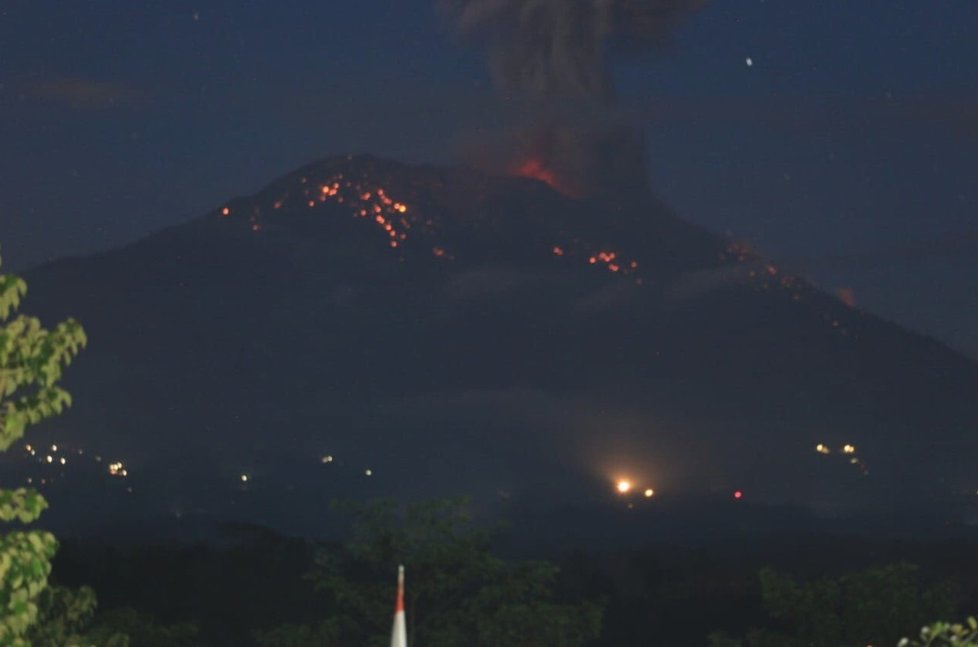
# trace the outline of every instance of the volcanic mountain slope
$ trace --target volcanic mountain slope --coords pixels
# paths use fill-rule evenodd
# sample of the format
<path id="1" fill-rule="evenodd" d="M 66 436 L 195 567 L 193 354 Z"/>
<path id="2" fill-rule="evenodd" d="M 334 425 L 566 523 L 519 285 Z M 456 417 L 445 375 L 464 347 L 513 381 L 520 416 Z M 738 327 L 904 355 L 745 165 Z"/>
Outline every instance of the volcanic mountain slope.
<path id="1" fill-rule="evenodd" d="M 609 480 L 624 475 L 663 493 L 748 491 L 759 501 L 808 503 L 826 508 L 911 501 L 932 505 L 974 488 L 966 458 L 978 420 L 978 367 L 940 345 L 845 305 L 757 256 L 745 246 L 690 226 L 643 192 L 570 200 L 535 180 L 490 177 L 461 168 L 413 167 L 365 156 L 331 158 L 298 170 L 249 197 L 234 199 L 202 217 L 111 252 L 53 263 L 28 273 L 30 309 L 50 321 L 71 314 L 84 322 L 92 343 L 66 380 L 77 402 L 69 414 L 46 427 L 49 438 L 124 459 L 144 507 L 158 505 L 171 511 L 243 509 L 267 522 L 274 511 L 313 522 L 327 499 L 345 495 L 469 493 L 485 501 L 525 496 L 585 498 L 605 489 Z M 300 512 L 283 504 L 283 495 L 302 491 Z M 819 442 L 832 449 L 830 456 L 814 451 Z M 838 452 L 848 442 L 858 449 L 851 455 Z"/>

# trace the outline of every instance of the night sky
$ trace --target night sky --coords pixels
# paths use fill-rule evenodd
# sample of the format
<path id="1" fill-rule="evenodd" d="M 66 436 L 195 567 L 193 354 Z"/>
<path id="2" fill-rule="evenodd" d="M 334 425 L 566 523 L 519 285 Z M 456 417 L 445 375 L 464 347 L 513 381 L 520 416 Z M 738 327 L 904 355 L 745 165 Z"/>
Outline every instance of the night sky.
<path id="1" fill-rule="evenodd" d="M 110 248 L 203 213 L 232 196 L 248 194 L 300 165 L 334 153 L 366 152 L 410 162 L 459 162 L 470 137 L 502 128 L 520 113 L 515 101 L 493 89 L 481 49 L 453 35 L 432 2 L 375 0 L 353 2 L 183 1 L 71 3 L 46 0 L 0 0 L 0 233 L 6 269 L 20 270 L 60 256 Z M 686 219 L 748 240 L 781 263 L 810 276 L 827 290 L 852 289 L 859 304 L 978 357 L 978 191 L 974 184 L 978 161 L 978 4 L 973 0 L 753 1 L 713 2 L 684 22 L 667 48 L 614 62 L 622 113 L 643 123 L 650 147 L 652 188 Z"/>

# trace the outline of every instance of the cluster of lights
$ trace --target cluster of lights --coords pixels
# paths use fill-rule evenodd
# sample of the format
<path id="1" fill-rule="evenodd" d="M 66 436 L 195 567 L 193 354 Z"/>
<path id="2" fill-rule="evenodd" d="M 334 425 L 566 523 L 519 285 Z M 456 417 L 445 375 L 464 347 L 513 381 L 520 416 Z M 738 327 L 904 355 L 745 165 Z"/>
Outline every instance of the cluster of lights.
<path id="1" fill-rule="evenodd" d="M 620 479 L 615 482 L 615 489 L 619 495 L 624 496 L 630 495 L 636 488 L 634 483 L 627 479 Z M 742 489 L 737 489 L 732 492 L 732 498 L 736 501 L 741 501 L 745 495 Z M 651 488 L 646 488 L 641 492 L 643 497 L 647 499 L 652 499 L 655 495 L 655 490 Z M 629 508 L 634 507 L 630 503 Z"/>
<path id="2" fill-rule="evenodd" d="M 238 475 L 237 480 L 242 484 L 248 484 L 253 482 L 253 476 L 247 472 L 243 472 Z M 336 459 L 333 455 L 327 454 L 321 456 L 319 460 L 321 464 L 325 465 L 334 463 Z M 373 476 L 373 470 L 370 468 L 365 468 L 362 472 L 364 476 L 369 477 Z"/>
<path id="3" fill-rule="evenodd" d="M 36 462 L 42 465 L 53 466 L 67 466 L 69 460 L 69 456 L 82 456 L 85 452 L 81 449 L 70 449 L 62 447 L 55 443 L 50 445 L 46 449 L 28 443 L 23 446 L 25 454 Z M 47 477 L 39 479 L 39 483 L 43 485 L 57 481 L 58 477 L 49 474 Z M 33 484 L 35 480 L 33 477 L 26 477 L 27 484 Z M 100 457 L 96 457 L 96 461 L 100 461 Z M 62 471 L 61 476 L 65 476 Z"/>
<path id="4" fill-rule="evenodd" d="M 868 468 L 865 462 L 856 455 L 857 451 L 856 446 L 850 443 L 845 443 L 839 450 L 840 454 L 849 457 L 848 463 L 858 467 L 863 476 L 868 475 Z M 828 455 L 832 453 L 831 448 L 825 444 L 820 443 L 815 446 L 816 452 L 823 455 Z"/>
<path id="5" fill-rule="evenodd" d="M 856 453 L 856 447 L 852 444 L 847 443 L 842 446 L 840 450 L 842 454 L 853 455 Z M 815 448 L 817 453 L 825 455 L 831 454 L 831 448 L 827 445 L 822 443 L 818 443 Z"/>
<path id="6" fill-rule="evenodd" d="M 321 457 L 320 462 L 323 464 L 332 464 L 335 460 L 334 455 L 326 454 Z M 367 477 L 373 476 L 373 470 L 370 468 L 365 468 L 363 471 L 363 475 Z"/>
<path id="7" fill-rule="evenodd" d="M 84 451 L 80 449 L 66 450 L 55 443 L 43 449 L 31 444 L 25 444 L 23 447 L 26 454 L 42 465 L 65 465 L 69 462 L 65 455 L 57 456 L 58 452 L 83 455 Z M 106 471 L 109 477 L 121 479 L 128 477 L 129 473 L 127 468 L 123 461 L 115 461 L 107 464 Z M 53 476 L 49 475 L 44 478 L 26 477 L 26 484 L 31 485 L 36 483 L 42 485 L 53 484 L 57 479 Z M 240 484 L 249 484 L 253 482 L 253 476 L 247 472 L 241 472 L 236 479 Z M 336 459 L 332 454 L 324 454 L 319 459 L 321 463 L 325 465 L 334 463 Z M 361 474 L 366 477 L 372 477 L 374 473 L 373 468 L 363 468 Z M 93 460 L 97 463 L 103 463 L 102 456 L 94 455 Z M 132 488 L 127 488 L 128 492 L 132 493 Z"/>
<path id="8" fill-rule="evenodd" d="M 626 495 L 633 491 L 634 485 L 630 480 L 624 479 L 619 479 L 615 485 L 617 492 L 622 495 Z M 651 498 L 656 494 L 653 488 L 646 488 L 642 493 L 645 498 Z"/>

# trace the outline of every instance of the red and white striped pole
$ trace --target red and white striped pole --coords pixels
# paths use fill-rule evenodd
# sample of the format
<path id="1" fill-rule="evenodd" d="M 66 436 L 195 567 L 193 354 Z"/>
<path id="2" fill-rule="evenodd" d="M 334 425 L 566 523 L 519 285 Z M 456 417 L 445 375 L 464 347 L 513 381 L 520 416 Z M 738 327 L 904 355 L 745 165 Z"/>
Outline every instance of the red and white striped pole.
<path id="1" fill-rule="evenodd" d="M 397 592 L 391 642 L 391 647 L 408 647 L 404 603 L 404 568 L 402 564 L 398 569 L 398 577 Z"/>

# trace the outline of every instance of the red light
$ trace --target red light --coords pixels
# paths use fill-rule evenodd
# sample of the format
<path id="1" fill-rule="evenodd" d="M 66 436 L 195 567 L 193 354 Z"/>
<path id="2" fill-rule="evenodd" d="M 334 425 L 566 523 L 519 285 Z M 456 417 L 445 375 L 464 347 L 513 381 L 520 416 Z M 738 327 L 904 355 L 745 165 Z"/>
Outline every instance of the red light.
<path id="1" fill-rule="evenodd" d="M 536 159 L 528 159 L 515 168 L 515 174 L 521 176 L 539 180 L 558 190 L 558 180 L 556 174 L 549 169 L 545 167 L 541 161 Z"/>
<path id="2" fill-rule="evenodd" d="M 736 490 L 733 494 L 733 496 L 735 500 L 739 500 L 743 498 L 743 492 L 740 490 Z"/>

